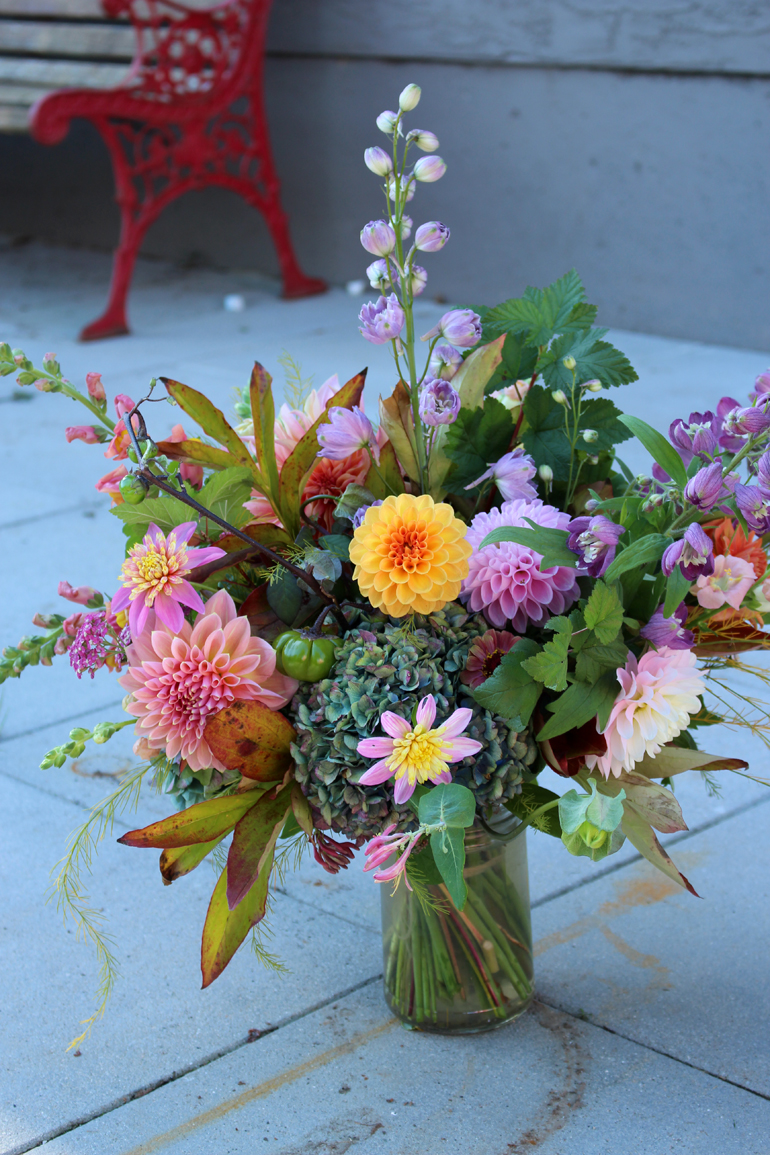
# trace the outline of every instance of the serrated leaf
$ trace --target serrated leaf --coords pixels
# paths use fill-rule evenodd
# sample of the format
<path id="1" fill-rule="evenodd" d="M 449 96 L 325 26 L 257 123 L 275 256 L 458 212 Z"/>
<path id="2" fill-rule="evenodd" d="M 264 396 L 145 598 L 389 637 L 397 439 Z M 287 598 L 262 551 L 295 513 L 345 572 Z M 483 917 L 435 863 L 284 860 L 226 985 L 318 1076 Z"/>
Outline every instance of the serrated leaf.
<path id="1" fill-rule="evenodd" d="M 565 430 L 564 409 L 555 403 L 549 392 L 539 385 L 535 385 L 530 389 L 525 398 L 523 407 L 525 423 L 520 437 L 526 452 L 534 459 L 536 466 L 546 465 L 550 467 L 557 481 L 566 480 L 568 474 L 571 454 L 569 441 Z"/>
<path id="2" fill-rule="evenodd" d="M 607 673 L 594 683 L 574 682 L 553 702 L 547 707 L 554 715 L 540 730 L 537 735 L 538 742 L 552 738 L 579 727 L 595 717 L 600 717 L 604 711 L 608 716 L 619 689 L 615 674 Z"/>
<path id="3" fill-rule="evenodd" d="M 585 682 L 594 682 L 609 670 L 616 670 L 624 666 L 627 659 L 628 649 L 622 641 L 616 641 L 608 645 L 585 645 L 576 656 L 575 675 L 577 680 Z"/>
<path id="4" fill-rule="evenodd" d="M 621 422 L 622 413 L 609 398 L 600 397 L 590 401 L 583 400 L 578 427 L 581 432 L 587 429 L 593 429 L 598 435 L 595 441 L 585 442 L 581 436 L 576 444 L 579 449 L 595 454 L 602 451 L 609 451 L 614 445 L 624 442 L 632 437 L 631 431 Z"/>
<path id="5" fill-rule="evenodd" d="M 236 528 L 241 528 L 254 516 L 244 507 L 244 503 L 250 499 L 253 487 L 251 471 L 246 467 L 235 467 L 213 474 L 196 497 L 200 504 Z M 211 530 L 218 533 L 220 528 L 214 523 Z M 205 518 L 200 518 L 205 523 Z"/>
<path id="6" fill-rule="evenodd" d="M 571 622 L 567 618 L 560 620 L 559 627 L 555 627 L 553 618 L 548 624 L 551 628 L 557 628 L 557 633 L 553 640 L 546 642 L 540 652 L 522 662 L 522 667 L 534 678 L 550 689 L 560 692 L 567 688 L 567 664 L 572 628 Z"/>
<path id="7" fill-rule="evenodd" d="M 531 528 L 502 526 L 490 532 L 483 540 L 480 548 L 493 544 L 512 542 L 525 546 L 542 555 L 539 570 L 543 571 L 554 566 L 576 567 L 579 559 L 577 554 L 570 550 L 566 544 L 569 537 L 569 531 L 539 526 L 531 518 L 525 518 Z"/>
<path id="8" fill-rule="evenodd" d="M 569 389 L 573 382 L 573 371 L 575 381 L 579 383 L 596 378 L 605 386 L 619 386 L 638 380 L 638 376 L 625 355 L 621 351 L 602 339 L 606 332 L 603 328 L 564 334 L 551 344 L 548 353 L 548 363 L 543 365 L 543 377 L 549 389 L 560 388 Z M 568 370 L 563 362 L 568 355 L 577 361 L 574 371 Z"/>
<path id="9" fill-rule="evenodd" d="M 684 576 L 680 567 L 677 564 L 667 578 L 665 598 L 663 610 L 664 617 L 670 618 L 684 599 L 692 584 L 691 580 Z"/>
<path id="10" fill-rule="evenodd" d="M 525 822 L 537 810 L 548 803 L 558 801 L 559 795 L 533 782 L 522 784 L 521 792 L 504 804 L 509 811 Z M 561 827 L 558 815 L 558 808 L 554 807 L 538 817 L 532 824 L 535 829 L 555 837 L 561 838 Z"/>
<path id="11" fill-rule="evenodd" d="M 154 523 L 166 534 L 179 525 L 192 521 L 197 521 L 197 513 L 184 503 L 168 494 L 157 498 L 147 498 L 137 506 L 124 503 L 113 506 L 109 511 L 128 527 L 138 531 L 132 535 L 134 541 L 141 540 L 150 524 Z"/>
<path id="12" fill-rule="evenodd" d="M 660 559 L 665 549 L 670 543 L 671 539 L 661 534 L 650 534 L 633 542 L 618 553 L 604 575 L 605 581 L 614 581 L 627 571 L 640 568 Z"/>
<path id="13" fill-rule="evenodd" d="M 536 346 L 530 343 L 522 335 L 508 334 L 502 347 L 502 359 L 501 368 L 504 372 L 505 377 L 513 380 L 524 379 L 529 379 L 535 371 L 538 357 L 538 350 Z"/>
<path id="14" fill-rule="evenodd" d="M 485 322 L 499 332 L 519 334 L 527 333 L 530 344 L 543 347 L 558 333 L 564 332 L 567 325 L 573 326 L 577 317 L 573 317 L 573 309 L 585 301 L 585 291 L 577 272 L 573 269 L 542 291 L 529 286 L 521 299 L 512 299 L 489 311 Z"/>
<path id="15" fill-rule="evenodd" d="M 496 399 L 487 397 L 483 406 L 472 410 L 461 409 L 455 422 L 449 427 L 443 449 L 452 464 L 444 483 L 450 492 L 464 495 L 465 486 L 475 482 L 487 469 L 489 464 L 499 460 L 509 449 L 515 428 L 512 414 Z"/>
<path id="16" fill-rule="evenodd" d="M 521 638 L 502 659 L 500 665 L 484 683 L 471 691 L 473 696 L 485 709 L 510 721 L 516 729 L 522 729 L 528 724 L 542 691 L 541 685 L 534 681 L 522 665 L 523 661 L 534 655 L 539 648 L 533 639 Z"/>
<path id="17" fill-rule="evenodd" d="M 682 459 L 677 451 L 662 434 L 642 420 L 631 415 L 623 414 L 620 419 L 649 452 L 653 459 L 673 480 L 682 490 L 687 482 L 687 473 Z"/>
<path id="18" fill-rule="evenodd" d="M 595 633 L 596 637 L 601 644 L 607 645 L 614 641 L 621 629 L 623 616 L 623 607 L 616 589 L 606 585 L 602 580 L 597 580 L 594 586 L 583 613 L 586 626 Z"/>

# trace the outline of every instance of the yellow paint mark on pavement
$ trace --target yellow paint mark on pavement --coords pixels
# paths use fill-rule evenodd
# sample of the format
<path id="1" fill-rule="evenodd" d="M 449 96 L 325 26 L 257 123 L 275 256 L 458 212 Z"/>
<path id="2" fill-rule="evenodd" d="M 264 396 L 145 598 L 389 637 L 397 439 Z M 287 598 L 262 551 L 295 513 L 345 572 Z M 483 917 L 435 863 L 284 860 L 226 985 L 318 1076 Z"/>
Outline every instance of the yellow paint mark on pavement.
<path id="1" fill-rule="evenodd" d="M 681 893 L 681 887 L 664 876 L 653 878 L 640 878 L 623 884 L 619 891 L 617 899 L 603 904 L 596 913 L 578 920 L 566 927 L 542 938 L 534 946 L 534 956 L 537 957 L 553 947 L 564 944 L 582 936 L 592 930 L 598 930 L 604 934 L 605 921 L 619 916 L 637 907 L 655 904 L 670 896 Z"/>
<path id="2" fill-rule="evenodd" d="M 229 1099 L 183 1123 L 125 1152 L 124 1155 L 149 1155 L 194 1132 L 259 1099 L 264 1098 L 340 1057 L 347 1055 L 397 1026 L 399 1021 L 393 1018 L 369 1030 L 353 1036 L 347 1041 L 285 1071 Z"/>

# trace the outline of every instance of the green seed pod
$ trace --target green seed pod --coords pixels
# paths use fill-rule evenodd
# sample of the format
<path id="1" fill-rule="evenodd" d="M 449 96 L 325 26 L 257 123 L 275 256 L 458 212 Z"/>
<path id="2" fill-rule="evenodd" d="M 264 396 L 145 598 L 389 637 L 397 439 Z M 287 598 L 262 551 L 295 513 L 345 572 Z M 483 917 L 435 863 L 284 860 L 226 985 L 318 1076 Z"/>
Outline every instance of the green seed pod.
<path id="1" fill-rule="evenodd" d="M 136 475 L 128 474 L 120 481 L 119 490 L 124 501 L 128 504 L 135 505 L 139 504 L 145 499 L 147 491 L 145 485 Z"/>

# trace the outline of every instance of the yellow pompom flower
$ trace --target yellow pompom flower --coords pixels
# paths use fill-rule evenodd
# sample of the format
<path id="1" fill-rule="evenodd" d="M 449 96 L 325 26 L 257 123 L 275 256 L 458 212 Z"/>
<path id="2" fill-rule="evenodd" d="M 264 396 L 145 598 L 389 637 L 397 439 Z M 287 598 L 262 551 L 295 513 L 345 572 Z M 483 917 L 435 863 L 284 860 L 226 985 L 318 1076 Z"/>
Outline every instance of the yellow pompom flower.
<path id="1" fill-rule="evenodd" d="M 362 592 L 374 607 L 393 617 L 402 617 L 412 611 L 425 615 L 439 610 L 459 596 L 462 581 L 468 576 L 471 547 L 465 539 L 468 527 L 455 515 L 451 506 L 445 503 L 436 504 L 429 495 L 418 496 L 403 494 L 387 497 L 381 505 L 369 507 L 361 525 L 355 531 L 349 555 L 355 566 L 354 575 Z"/>

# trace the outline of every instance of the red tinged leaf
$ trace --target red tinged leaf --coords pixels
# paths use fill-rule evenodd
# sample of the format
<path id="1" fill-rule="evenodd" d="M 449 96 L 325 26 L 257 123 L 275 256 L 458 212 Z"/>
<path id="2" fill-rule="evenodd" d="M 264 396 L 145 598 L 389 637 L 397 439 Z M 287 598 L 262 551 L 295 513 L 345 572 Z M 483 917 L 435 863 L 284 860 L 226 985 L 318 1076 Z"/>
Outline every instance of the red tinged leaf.
<path id="1" fill-rule="evenodd" d="M 259 488 L 264 490 L 264 482 L 258 466 L 245 444 L 225 418 L 223 413 L 203 394 L 196 390 L 172 379 L 160 377 L 169 394 L 190 417 L 197 422 L 207 435 L 214 439 L 228 451 L 234 465 L 248 466 Z"/>
<path id="2" fill-rule="evenodd" d="M 238 701 L 213 716 L 205 728 L 205 738 L 217 759 L 230 770 L 237 770 L 246 777 L 261 782 L 267 782 L 279 780 L 291 764 L 290 744 L 296 736 L 296 731 L 284 715 L 254 701 Z"/>
<path id="3" fill-rule="evenodd" d="M 199 803 L 165 819 L 151 824 L 144 828 L 129 832 L 118 839 L 119 843 L 135 847 L 167 849 L 205 843 L 222 837 L 233 829 L 236 824 L 261 796 L 261 790 L 251 790 L 237 794 L 213 799 Z"/>
<path id="4" fill-rule="evenodd" d="M 206 988 L 223 972 L 248 933 L 265 916 L 270 873 L 272 866 L 272 853 L 264 863 L 258 879 L 240 904 L 231 912 L 228 907 L 226 894 L 227 886 L 227 869 L 222 873 L 212 895 L 202 935 L 201 954 L 202 988 Z"/>
<path id="5" fill-rule="evenodd" d="M 255 438 L 256 453 L 262 475 L 274 502 L 278 497 L 279 474 L 275 452 L 275 410 L 272 392 L 272 377 L 259 362 L 255 362 L 250 381 L 250 399 Z"/>
<path id="6" fill-rule="evenodd" d="M 374 464 L 371 465 L 365 479 L 365 487 L 377 498 L 383 499 L 390 494 L 399 494 L 404 492 L 404 485 L 393 444 L 388 439 L 381 448 L 379 467 L 375 468 Z"/>
<path id="7" fill-rule="evenodd" d="M 622 831 L 639 852 L 668 877 L 691 893 L 695 898 L 699 896 L 687 878 L 678 869 L 658 840 L 650 825 L 640 813 L 624 804 L 624 814 L 621 824 Z"/>
<path id="8" fill-rule="evenodd" d="M 160 857 L 159 865 L 164 885 L 169 885 L 177 879 L 189 873 L 197 867 L 221 840 L 221 838 L 217 838 L 209 842 L 200 843 L 189 846 L 164 849 Z"/>
<path id="9" fill-rule="evenodd" d="M 291 808 L 290 791 L 283 790 L 275 797 L 272 791 L 263 795 L 258 805 L 254 806 L 236 825 L 227 861 L 227 888 L 226 893 L 228 908 L 232 911 L 245 897 L 256 881 L 269 856 L 271 863 L 275 845 Z"/>
<path id="10" fill-rule="evenodd" d="M 194 464 L 199 464 L 213 469 L 222 470 L 237 466 L 238 462 L 228 452 L 209 445 L 204 442 L 192 438 L 178 442 L 162 441 L 157 443 L 160 453 L 172 460 Z"/>

